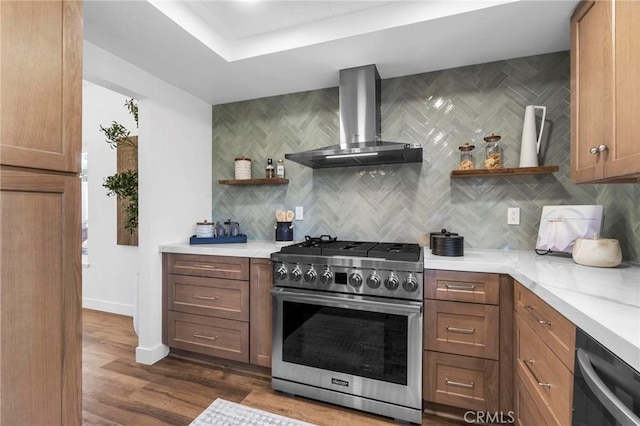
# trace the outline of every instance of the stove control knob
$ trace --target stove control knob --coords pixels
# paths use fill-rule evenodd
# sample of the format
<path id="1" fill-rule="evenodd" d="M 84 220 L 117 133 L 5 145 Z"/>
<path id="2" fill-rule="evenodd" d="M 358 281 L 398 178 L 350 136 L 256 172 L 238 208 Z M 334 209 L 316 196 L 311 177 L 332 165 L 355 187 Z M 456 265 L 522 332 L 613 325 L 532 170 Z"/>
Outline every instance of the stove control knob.
<path id="1" fill-rule="evenodd" d="M 349 284 L 355 288 L 359 288 L 362 285 L 363 281 L 361 275 L 357 273 L 352 273 L 351 275 L 350 273 L 348 280 Z"/>
<path id="2" fill-rule="evenodd" d="M 312 283 L 316 281 L 317 275 L 316 271 L 313 269 L 308 269 L 304 274 L 304 281 L 308 283 Z"/>
<path id="3" fill-rule="evenodd" d="M 368 277 L 366 282 L 368 287 L 372 289 L 376 289 L 380 286 L 381 282 L 380 276 L 375 273 L 374 273 Z"/>
<path id="4" fill-rule="evenodd" d="M 392 291 L 396 290 L 399 286 L 399 282 L 398 278 L 394 275 L 390 275 L 390 276 L 386 278 L 384 284 L 387 289 Z"/>
<path id="5" fill-rule="evenodd" d="M 329 285 L 331 284 L 333 279 L 333 275 L 331 271 L 328 269 L 322 273 L 320 277 L 320 282 L 321 280 L 322 284 Z"/>
<path id="6" fill-rule="evenodd" d="M 406 277 L 405 277 L 403 281 L 402 285 L 405 291 L 409 292 L 413 292 L 417 291 L 418 287 L 418 283 L 416 279 L 416 278 L 411 275 L 410 275 Z"/>
<path id="7" fill-rule="evenodd" d="M 290 280 L 296 282 L 300 280 L 302 276 L 302 273 L 299 267 L 297 265 L 289 274 L 289 276 Z"/>
<path id="8" fill-rule="evenodd" d="M 275 274 L 277 279 L 279 280 L 283 280 L 287 278 L 287 276 L 288 276 L 286 267 L 283 265 L 277 269 Z"/>

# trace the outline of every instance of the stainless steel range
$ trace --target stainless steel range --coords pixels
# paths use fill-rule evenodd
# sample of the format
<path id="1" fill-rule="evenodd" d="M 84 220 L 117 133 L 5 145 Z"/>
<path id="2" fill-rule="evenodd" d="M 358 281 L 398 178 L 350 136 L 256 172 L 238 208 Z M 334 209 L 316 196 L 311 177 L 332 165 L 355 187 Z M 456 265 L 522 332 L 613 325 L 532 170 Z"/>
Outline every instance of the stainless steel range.
<path id="1" fill-rule="evenodd" d="M 304 242 L 284 247 L 271 256 L 274 274 L 273 309 L 272 388 L 278 390 L 375 413 L 405 421 L 422 423 L 422 362 L 423 254 L 420 245 L 409 244 L 338 241 L 327 236 L 318 238 L 306 237 Z"/>

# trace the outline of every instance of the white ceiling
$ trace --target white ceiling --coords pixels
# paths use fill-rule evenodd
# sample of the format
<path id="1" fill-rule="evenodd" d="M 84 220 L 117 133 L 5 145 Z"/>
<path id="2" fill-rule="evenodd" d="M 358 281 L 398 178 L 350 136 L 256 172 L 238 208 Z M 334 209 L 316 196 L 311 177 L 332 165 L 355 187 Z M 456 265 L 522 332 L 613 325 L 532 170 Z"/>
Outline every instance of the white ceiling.
<path id="1" fill-rule="evenodd" d="M 86 0 L 84 7 L 84 25 L 85 39 L 172 84 L 212 104 L 216 104 L 336 86 L 340 69 L 375 63 L 383 79 L 461 66 L 569 49 L 569 18 L 580 0 L 450 0 L 372 1 L 234 0 L 195 1 L 141 0 L 118 1 Z"/>

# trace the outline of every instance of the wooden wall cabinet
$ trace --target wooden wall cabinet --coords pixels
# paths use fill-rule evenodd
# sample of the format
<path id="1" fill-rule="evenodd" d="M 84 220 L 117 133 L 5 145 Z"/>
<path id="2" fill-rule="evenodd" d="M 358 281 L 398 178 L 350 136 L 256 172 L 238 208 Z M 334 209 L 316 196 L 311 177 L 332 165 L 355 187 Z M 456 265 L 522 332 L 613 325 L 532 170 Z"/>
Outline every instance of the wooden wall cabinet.
<path id="1" fill-rule="evenodd" d="M 423 381 L 423 398 L 430 403 L 441 404 L 462 409 L 495 412 L 512 410 L 513 369 L 512 362 L 512 318 L 513 286 L 511 277 L 495 274 L 433 270 L 425 270 L 425 295 Z"/>
<path id="2" fill-rule="evenodd" d="M 551 307 L 516 281 L 514 298 L 515 334 L 515 346 L 514 367 L 516 372 L 515 385 L 516 392 L 515 399 L 516 423 L 524 426 L 531 424 L 571 424 L 575 335 L 575 326 Z"/>
<path id="3" fill-rule="evenodd" d="M 78 425 L 82 423 L 81 326 L 81 267 L 80 168 L 82 91 L 82 1 L 0 2 L 0 215 L 0 391 L 0 424 L 59 425 Z"/>
<path id="4" fill-rule="evenodd" d="M 640 182 L 640 81 L 637 73 L 640 68 L 640 28 L 637 24 L 640 19 L 640 2 L 613 0 L 587 1 L 580 4 L 571 19 L 571 179 L 574 183 L 597 182 Z"/>
<path id="5" fill-rule="evenodd" d="M 0 2 L 1 53 L 2 71 L 0 75 L 2 110 L 0 121 L 0 156 L 3 165 L 78 173 L 81 167 L 82 67 L 82 1 Z"/>
<path id="6" fill-rule="evenodd" d="M 163 254 L 163 284 L 164 290 L 163 305 L 163 342 L 173 348 L 267 367 L 271 366 L 271 305 L 270 290 L 272 286 L 271 262 L 267 259 L 183 254 Z"/>

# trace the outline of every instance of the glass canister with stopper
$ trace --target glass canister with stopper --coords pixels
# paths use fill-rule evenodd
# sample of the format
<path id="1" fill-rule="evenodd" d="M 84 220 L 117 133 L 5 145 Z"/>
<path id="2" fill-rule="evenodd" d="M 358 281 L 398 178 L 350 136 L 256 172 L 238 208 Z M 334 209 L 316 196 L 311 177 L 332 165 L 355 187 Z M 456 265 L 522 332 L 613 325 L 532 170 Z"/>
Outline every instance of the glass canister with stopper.
<path id="1" fill-rule="evenodd" d="M 492 134 L 483 138 L 486 143 L 485 149 L 484 169 L 497 169 L 502 167 L 502 158 L 501 147 L 499 143 L 501 136 Z"/>
<path id="2" fill-rule="evenodd" d="M 459 147 L 460 155 L 459 170 L 470 170 L 475 168 L 475 145 L 470 145 L 467 141 L 464 145 Z"/>

